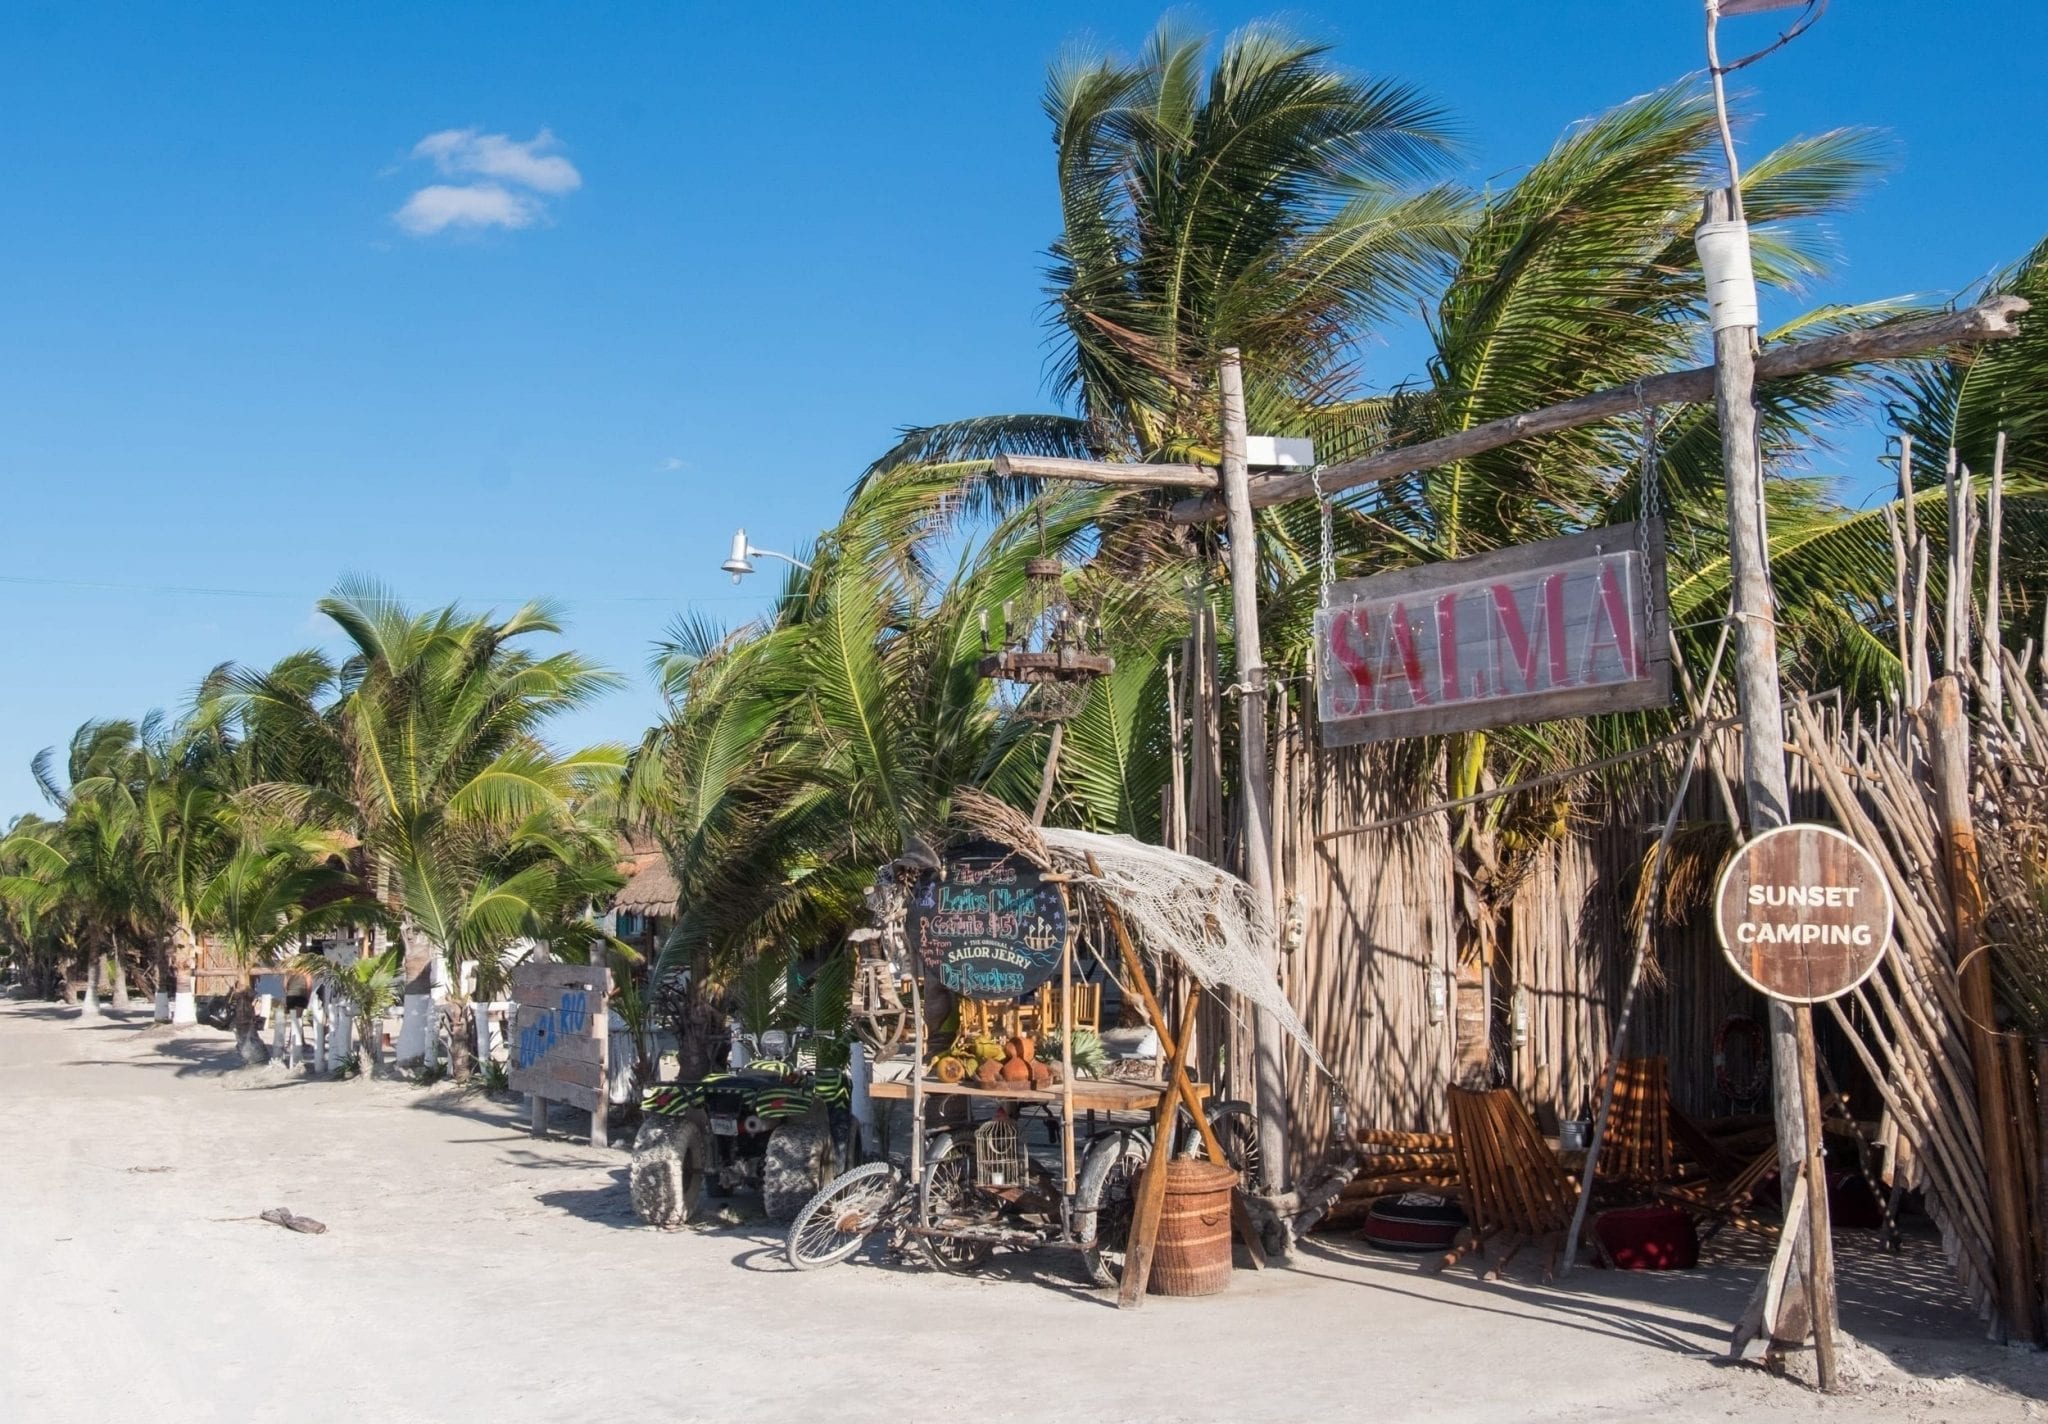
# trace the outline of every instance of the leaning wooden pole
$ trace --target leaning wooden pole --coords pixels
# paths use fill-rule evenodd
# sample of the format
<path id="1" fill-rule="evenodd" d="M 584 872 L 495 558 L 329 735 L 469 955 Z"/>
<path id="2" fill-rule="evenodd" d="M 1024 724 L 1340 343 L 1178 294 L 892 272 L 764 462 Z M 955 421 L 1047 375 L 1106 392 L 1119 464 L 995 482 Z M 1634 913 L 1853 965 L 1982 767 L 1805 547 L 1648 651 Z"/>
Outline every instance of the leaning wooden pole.
<path id="1" fill-rule="evenodd" d="M 1989 952 L 1984 936 L 1984 897 L 1969 794 L 1969 729 L 1963 710 L 1959 680 L 1952 675 L 1934 680 L 1925 714 L 1929 756 L 1953 911 L 1952 922 L 1962 1011 L 1967 1023 L 1992 1215 L 1994 1262 L 2001 1328 L 2008 1338 L 2034 1342 L 2039 1336 L 2039 1320 L 2027 1251 L 2029 1229 L 2022 1172 L 2014 1130 L 2014 1108 L 2000 1058 Z"/>
<path id="2" fill-rule="evenodd" d="M 1743 768 L 1749 834 L 1753 836 L 1790 822 L 1789 794 L 1783 747 L 1783 720 L 1774 596 L 1769 581 L 1764 496 L 1755 393 L 1757 333 L 1752 299 L 1743 324 L 1725 324 L 1717 302 L 1715 324 L 1715 398 L 1721 438 L 1730 533 L 1731 615 L 1735 621 L 1735 681 L 1743 724 Z M 1772 1057 L 1773 1099 L 1782 1182 L 1793 1183 L 1807 1154 L 1795 1017 L 1789 1005 L 1772 999 L 1768 1007 Z M 1805 1339 L 1808 1291 L 1787 1292 L 1777 1321 L 1745 1320 L 1736 1331 L 1740 1343 L 1761 1324 L 1777 1340 Z M 1707 194 L 1702 229 L 1736 222 L 1739 209 L 1730 189 Z M 1808 1254 L 1805 1242 L 1788 1231 L 1779 1246 L 1803 1281 Z M 1825 1215 L 1806 1221 L 1808 1231 L 1827 1231 Z M 1745 247 L 1739 277 L 1753 289 Z"/>
<path id="3" fill-rule="evenodd" d="M 1239 757 L 1246 877 L 1269 930 L 1278 922 L 1272 868 L 1271 807 L 1264 668 L 1258 609 L 1257 532 L 1249 497 L 1248 432 L 1239 349 L 1223 350 L 1219 386 L 1222 410 L 1222 487 L 1227 506 L 1227 531 L 1240 740 Z M 1270 1193 L 1284 1192 L 1287 1131 L 1283 1028 L 1271 1013 L 1259 1009 L 1255 1019 L 1255 1086 L 1262 1186 Z M 1271 934 L 1260 948 L 1271 974 L 1277 981 L 1279 945 Z"/>
<path id="4" fill-rule="evenodd" d="M 1637 926 L 1635 952 L 1599 1088 L 1601 1094 L 1582 1171 L 1580 1190 L 1561 1261 L 1560 1276 L 1572 1271 L 1593 1195 L 1597 1166 L 1611 1118 L 1619 1073 L 1649 953 L 1672 844 L 1705 738 L 1714 724 L 1709 714 L 1729 636 L 1728 624 L 1724 621 L 1702 697 L 1693 707 L 1694 721 L 1679 778 L 1648 867 L 1643 915 Z"/>

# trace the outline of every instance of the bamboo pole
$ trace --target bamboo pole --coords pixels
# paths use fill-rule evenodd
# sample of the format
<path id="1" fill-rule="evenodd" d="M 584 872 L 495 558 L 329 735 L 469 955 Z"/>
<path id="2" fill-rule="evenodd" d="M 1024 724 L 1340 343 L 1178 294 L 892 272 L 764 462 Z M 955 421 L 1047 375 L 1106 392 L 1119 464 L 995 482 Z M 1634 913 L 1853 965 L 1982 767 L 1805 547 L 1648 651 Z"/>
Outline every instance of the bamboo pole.
<path id="1" fill-rule="evenodd" d="M 1984 908 L 1977 843 L 1969 803 L 1968 733 L 1957 679 L 1945 676 L 1934 684 L 1927 723 L 1934 792 L 1943 825 L 1953 909 L 1954 949 L 1976 1080 L 1976 1095 L 1993 1216 L 2001 1328 L 2011 1337 L 2031 1341 L 2037 1338 L 2039 1315 L 2024 1256 L 2027 1226 L 2012 1128 L 2012 1109 L 1995 1043 L 1995 1001 L 1983 930 Z"/>
<path id="2" fill-rule="evenodd" d="M 2002 644 L 2002 608 L 2001 555 L 2003 512 L 2003 494 L 2006 433 L 2001 429 L 1996 438 L 1993 464 L 1987 496 L 1987 535 L 1984 625 L 1981 673 L 1986 704 L 1994 720 L 2002 715 L 2004 705 L 2002 660 L 1999 654 Z"/>

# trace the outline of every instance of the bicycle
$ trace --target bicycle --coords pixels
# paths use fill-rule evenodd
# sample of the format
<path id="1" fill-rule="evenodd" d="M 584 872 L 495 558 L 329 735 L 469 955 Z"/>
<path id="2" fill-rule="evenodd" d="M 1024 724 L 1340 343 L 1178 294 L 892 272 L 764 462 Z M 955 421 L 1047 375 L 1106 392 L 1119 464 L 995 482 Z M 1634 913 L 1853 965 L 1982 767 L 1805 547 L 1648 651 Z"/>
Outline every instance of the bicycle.
<path id="1" fill-rule="evenodd" d="M 907 1255 L 913 1242 L 929 1263 L 948 1272 L 978 1269 L 996 1247 L 1062 1247 L 1079 1251 L 1086 1272 L 1097 1285 L 1119 1280 L 1138 1178 L 1153 1149 L 1152 1130 L 1142 1125 L 1112 1125 L 1090 1136 L 1071 1199 L 1060 1190 L 1057 1174 L 1017 1147 L 1014 1121 L 1002 1114 L 973 1127 L 939 1128 L 927 1135 L 923 1175 L 916 1181 L 893 1161 L 860 1164 L 830 1181 L 797 1212 L 785 1239 L 785 1256 L 796 1270 L 819 1269 L 849 1260 L 876 1234 L 885 1236 L 892 1251 Z M 1209 1107 L 1209 1118 L 1231 1164 L 1247 1184 L 1257 1179 L 1256 1126 L 1247 1104 L 1222 1101 Z M 1200 1156 L 1205 1146 L 1185 1112 L 1176 1124 L 1176 1156 Z"/>

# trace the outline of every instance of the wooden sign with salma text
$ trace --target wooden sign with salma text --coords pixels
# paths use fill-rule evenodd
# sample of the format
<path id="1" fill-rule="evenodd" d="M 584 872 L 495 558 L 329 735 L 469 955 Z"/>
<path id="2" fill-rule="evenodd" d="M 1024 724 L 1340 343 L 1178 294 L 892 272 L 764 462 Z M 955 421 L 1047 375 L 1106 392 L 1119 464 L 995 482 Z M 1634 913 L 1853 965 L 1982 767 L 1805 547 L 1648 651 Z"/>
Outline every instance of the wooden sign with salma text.
<path id="1" fill-rule="evenodd" d="M 1058 974 L 1068 935 L 1067 905 L 1061 884 L 1047 881 L 1041 871 L 1015 852 L 989 842 L 978 842 L 949 852 L 942 867 L 919 878 L 907 916 L 907 937 L 925 966 L 937 972 L 942 983 L 956 994 L 975 999 L 1013 999 L 1032 992 Z"/>
<path id="2" fill-rule="evenodd" d="M 1776 828 L 1750 840 L 1738 850 L 1721 876 L 1717 894 L 1717 926 L 1726 955 L 1739 976 L 1773 998 L 1794 1003 L 1819 1003 L 1849 992 L 1873 972 L 1884 955 L 1893 925 L 1893 904 L 1882 869 L 1869 853 L 1843 833 L 1825 826 L 1804 824 Z"/>
<path id="3" fill-rule="evenodd" d="M 1670 701 L 1671 673 L 1662 522 L 1652 519 L 1335 584 L 1315 619 L 1317 693 L 1323 742 L 1338 745 L 1665 706 Z"/>
<path id="4" fill-rule="evenodd" d="M 532 1096 L 534 1132 L 545 1132 L 546 1103 L 556 1100 L 592 1112 L 592 1145 L 607 1146 L 609 1007 L 610 975 L 602 966 L 526 962 L 513 967 L 512 996 L 515 1008 L 510 1047 L 509 1087 Z"/>

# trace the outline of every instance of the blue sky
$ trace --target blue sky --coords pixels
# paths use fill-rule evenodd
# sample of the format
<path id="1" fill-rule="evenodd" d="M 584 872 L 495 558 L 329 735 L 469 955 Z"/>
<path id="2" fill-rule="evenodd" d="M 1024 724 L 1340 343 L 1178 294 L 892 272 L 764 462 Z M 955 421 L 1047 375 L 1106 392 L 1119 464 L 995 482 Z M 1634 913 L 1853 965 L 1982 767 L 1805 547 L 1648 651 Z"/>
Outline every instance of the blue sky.
<path id="1" fill-rule="evenodd" d="M 1161 13 L 1156 4 L 706 6 L 702 4 L 10 4 L 0 19 L 0 820 L 37 804 L 27 760 L 87 717 L 180 707 L 200 673 L 219 660 L 265 661 L 326 636 L 311 604 L 346 571 L 378 576 L 415 603 L 563 598 L 576 645 L 635 682 L 560 730 L 565 740 L 631 739 L 656 710 L 642 671 L 649 641 L 673 613 L 695 606 L 738 621 L 769 588 L 734 589 L 715 569 L 734 525 L 788 549 L 831 519 L 850 480 L 901 424 L 1043 406 L 1039 255 L 1056 227 L 1048 132 L 1037 105 L 1046 65 L 1072 40 L 1134 49 Z M 1892 136 L 1894 172 L 1839 224 L 1840 274 L 1816 299 L 1954 290 L 2026 250 L 2048 226 L 2048 88 L 1986 63 L 2048 54 L 2048 16 L 2021 0 L 1838 0 L 1813 34 L 1751 71 L 1749 150 L 1837 124 L 1877 125 Z M 1698 7 L 1689 0 L 1439 1 L 1426 5 L 1202 6 L 1187 12 L 1218 31 L 1271 14 L 1336 45 L 1340 62 L 1416 82 L 1448 107 L 1466 136 L 1472 180 L 1510 179 L 1570 122 L 1700 65 Z M 1371 358 L 1370 379 L 1391 383 L 1413 370 L 1415 341 L 1396 331 Z M 1866 488 L 1875 442 L 1851 431 L 1840 465 Z"/>

